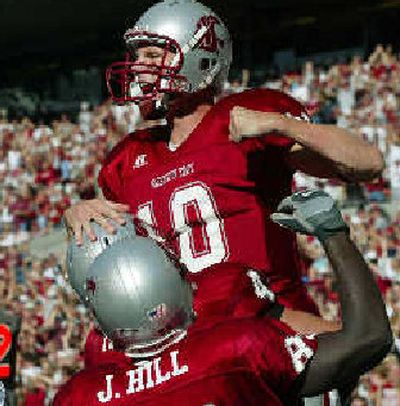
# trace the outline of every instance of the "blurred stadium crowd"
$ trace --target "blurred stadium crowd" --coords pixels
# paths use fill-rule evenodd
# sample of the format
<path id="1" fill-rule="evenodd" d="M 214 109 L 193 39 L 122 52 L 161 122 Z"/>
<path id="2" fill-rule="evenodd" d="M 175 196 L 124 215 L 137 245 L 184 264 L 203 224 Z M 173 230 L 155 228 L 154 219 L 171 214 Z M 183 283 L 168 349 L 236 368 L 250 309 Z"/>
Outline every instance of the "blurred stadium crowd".
<path id="1" fill-rule="evenodd" d="M 91 323 L 89 316 L 63 277 L 63 258 L 53 253 L 44 258 L 35 256 L 30 249 L 31 241 L 43 235 L 53 235 L 54 230 L 61 229 L 62 211 L 72 203 L 94 197 L 97 193 L 95 181 L 101 162 L 110 148 L 124 135 L 134 129 L 137 123 L 138 113 L 135 107 L 116 107 L 107 101 L 91 109 L 84 101 L 76 124 L 65 115 L 47 125 L 42 122 L 33 123 L 28 117 L 11 121 L 4 118 L 0 122 L 0 232 L 0 296 L 4 298 L 6 308 L 22 316 L 22 326 L 19 338 L 17 366 L 17 397 L 20 405 L 48 405 L 61 384 L 82 367 L 82 356 L 85 337 Z M 400 197 L 400 60 L 390 48 L 379 45 L 366 61 L 357 56 L 349 63 L 315 67 L 312 62 L 306 63 L 301 72 L 292 72 L 267 81 L 264 86 L 284 91 L 305 102 L 315 121 L 334 124 L 351 129 L 355 135 L 362 137 L 377 145 L 384 155 L 387 165 L 382 177 L 372 184 L 352 185 L 345 187 L 339 182 L 319 180 L 300 174 L 295 176 L 294 188 L 321 187 L 333 195 L 342 205 L 354 239 L 375 273 L 385 301 L 397 342 L 392 352 L 379 367 L 362 378 L 354 394 L 353 405 L 389 406 L 400 405 L 400 210 L 396 211 Z M 329 264 L 319 243 L 313 238 L 300 237 L 299 241 L 304 265 L 304 279 L 326 318 L 334 319 L 340 316 Z M 226 85 L 226 93 L 240 91 L 248 85 L 245 74 L 243 80 L 236 80 Z"/>

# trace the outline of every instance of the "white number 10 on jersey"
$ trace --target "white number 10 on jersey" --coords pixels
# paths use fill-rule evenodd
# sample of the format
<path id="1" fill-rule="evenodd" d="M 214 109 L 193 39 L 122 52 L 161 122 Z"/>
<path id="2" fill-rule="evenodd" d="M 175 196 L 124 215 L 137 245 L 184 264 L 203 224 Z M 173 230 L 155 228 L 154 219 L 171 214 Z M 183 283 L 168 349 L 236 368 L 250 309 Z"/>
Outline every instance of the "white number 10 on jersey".
<path id="1" fill-rule="evenodd" d="M 199 272 L 206 268 L 218 263 L 222 262 L 228 258 L 229 253 L 227 241 L 225 234 L 223 221 L 220 217 L 213 197 L 208 187 L 203 182 L 193 182 L 177 189 L 172 193 L 169 203 L 170 219 L 173 230 L 178 236 L 181 262 L 186 265 L 189 271 L 193 273 Z M 162 241 L 162 239 L 157 233 L 157 227 L 156 214 L 153 209 L 153 204 L 151 201 L 143 204 L 138 207 L 137 215 L 150 237 L 158 241 Z M 201 228 L 197 234 L 201 236 L 201 246 L 204 248 L 200 251 L 196 246 L 194 235 L 194 228 L 190 225 L 190 221 L 188 213 L 189 208 L 196 213 L 197 220 L 195 224 Z"/>

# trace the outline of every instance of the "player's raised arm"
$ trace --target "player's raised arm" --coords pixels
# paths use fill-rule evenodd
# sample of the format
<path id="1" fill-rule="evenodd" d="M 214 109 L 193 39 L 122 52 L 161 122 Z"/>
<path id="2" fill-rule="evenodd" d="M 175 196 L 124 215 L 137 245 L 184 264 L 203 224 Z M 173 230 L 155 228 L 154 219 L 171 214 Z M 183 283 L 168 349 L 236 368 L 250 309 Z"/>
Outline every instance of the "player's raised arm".
<path id="1" fill-rule="evenodd" d="M 350 239 L 347 228 L 335 203 L 329 195 L 321 191 L 297 193 L 283 200 L 278 208 L 278 212 L 272 215 L 272 219 L 281 225 L 298 232 L 317 236 L 323 244 L 338 282 L 338 290 L 342 316 L 342 329 L 337 332 L 318 335 L 318 348 L 303 377 L 301 396 L 312 396 L 334 388 L 343 388 L 359 376 L 379 363 L 390 349 L 392 342 L 392 336 L 383 301 L 372 274 L 360 253 Z"/>
<path id="2" fill-rule="evenodd" d="M 289 163 L 294 169 L 302 171 L 311 175 L 326 178 L 337 178 L 349 181 L 361 181 L 373 179 L 380 175 L 384 167 L 384 161 L 381 153 L 377 148 L 345 130 L 334 125 L 316 124 L 283 115 L 279 113 L 254 111 L 241 107 L 233 107 L 231 114 L 230 129 L 231 139 L 238 142 L 243 138 L 264 135 L 274 131 L 278 131 L 297 142 L 289 156 Z"/>

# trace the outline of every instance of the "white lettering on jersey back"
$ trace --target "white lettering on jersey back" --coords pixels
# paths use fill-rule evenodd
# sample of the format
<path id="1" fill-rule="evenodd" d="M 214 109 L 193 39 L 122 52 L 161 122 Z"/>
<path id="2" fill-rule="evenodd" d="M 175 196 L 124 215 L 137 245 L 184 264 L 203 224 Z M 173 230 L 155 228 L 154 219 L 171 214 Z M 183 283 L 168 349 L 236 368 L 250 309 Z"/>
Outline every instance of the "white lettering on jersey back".
<path id="1" fill-rule="evenodd" d="M 108 337 L 103 337 L 102 346 L 102 352 L 112 351 L 113 349 L 113 345 L 112 341 L 107 338 Z"/>
<path id="2" fill-rule="evenodd" d="M 307 364 L 308 360 L 312 357 L 314 353 L 312 349 L 304 342 L 300 336 L 293 336 L 285 338 L 285 347 L 289 354 L 290 354 L 293 366 L 296 372 L 299 374 L 304 370 Z"/>
<path id="3" fill-rule="evenodd" d="M 178 357 L 179 351 L 172 351 L 170 354 L 171 359 L 171 363 L 172 367 L 173 368 L 171 372 L 172 376 L 178 376 L 186 374 L 189 370 L 189 369 L 187 365 L 183 365 L 182 367 L 179 366 Z"/>
<path id="4" fill-rule="evenodd" d="M 113 375 L 106 375 L 105 380 L 106 378 L 106 391 L 102 391 L 97 393 L 97 397 L 100 403 L 107 403 L 111 401 L 113 396 L 112 387 L 112 383 Z"/>
<path id="5" fill-rule="evenodd" d="M 146 372 L 146 389 L 148 389 L 153 388 L 155 384 L 154 384 L 152 367 L 153 367 L 152 363 L 149 361 L 141 361 L 134 364 L 139 368 L 143 370 L 143 373 Z M 142 385 L 139 383 L 136 389 L 136 391 L 142 390 L 145 388 L 141 388 Z M 130 371 L 134 373 L 135 370 Z M 139 372 L 138 375 L 140 375 Z M 128 394 L 128 389 L 127 392 Z"/>
<path id="6" fill-rule="evenodd" d="M 135 369 L 126 371 L 128 382 L 126 391 L 126 395 L 130 395 L 142 391 L 146 389 L 150 389 L 163 383 L 175 377 L 186 374 L 189 370 L 188 365 L 181 365 L 179 361 L 179 351 L 173 351 L 169 353 L 170 357 L 170 364 L 168 370 L 162 370 L 161 363 L 161 357 L 158 357 L 150 361 L 143 361 L 135 363 Z M 106 375 L 105 379 L 106 389 L 97 393 L 97 398 L 100 403 L 107 403 L 112 401 L 112 399 L 117 399 L 121 397 L 121 393 L 114 392 L 112 382 L 114 375 Z"/>
<path id="7" fill-rule="evenodd" d="M 251 280 L 254 288 L 256 296 L 261 299 L 268 299 L 272 302 L 276 301 L 275 300 L 275 295 L 272 290 L 269 289 L 263 282 L 260 277 L 259 273 L 253 270 L 248 270 L 247 275 Z"/>
<path id="8" fill-rule="evenodd" d="M 148 163 L 147 159 L 147 155 L 146 154 L 142 154 L 137 156 L 135 162 L 133 166 L 133 169 L 137 169 L 147 165 Z"/>
<path id="9" fill-rule="evenodd" d="M 153 365 L 155 370 L 156 380 L 155 385 L 159 385 L 166 381 L 170 380 L 171 379 L 171 375 L 170 371 L 166 371 L 163 376 L 163 372 L 161 366 L 161 357 L 157 357 L 153 362 Z"/>

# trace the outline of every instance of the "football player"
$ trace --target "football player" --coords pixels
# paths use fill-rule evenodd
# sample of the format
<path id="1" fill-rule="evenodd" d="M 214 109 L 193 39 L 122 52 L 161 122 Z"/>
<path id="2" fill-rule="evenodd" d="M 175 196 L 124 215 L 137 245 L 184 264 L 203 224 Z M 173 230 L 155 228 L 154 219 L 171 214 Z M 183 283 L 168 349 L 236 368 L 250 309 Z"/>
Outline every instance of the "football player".
<path id="1" fill-rule="evenodd" d="M 114 351 L 112 358 L 78 373 L 63 387 L 55 398 L 54 405 L 98 405 L 102 404 L 123 405 L 135 404 L 150 405 L 232 405 L 296 405 L 300 396 L 317 394 L 330 389 L 343 387 L 379 362 L 390 349 L 392 338 L 384 304 L 371 272 L 348 235 L 348 229 L 331 197 L 320 190 L 295 194 L 283 200 L 272 217 L 275 222 L 294 231 L 317 236 L 325 248 L 338 281 L 343 327 L 340 331 L 323 334 L 316 337 L 302 335 L 285 324 L 270 316 L 200 319 L 191 324 L 194 316 L 191 310 L 191 288 L 161 250 L 151 239 L 140 237 L 119 241 L 102 252 L 93 262 L 88 273 L 88 301 L 103 331 L 121 352 Z"/>
<path id="2" fill-rule="evenodd" d="M 249 270 L 254 269 L 261 273 L 280 302 L 287 307 L 314 313 L 318 312 L 301 282 L 294 236 L 270 221 L 269 217 L 282 197 L 290 194 L 292 175 L 297 168 L 314 175 L 354 181 L 374 178 L 383 168 L 382 156 L 377 149 L 337 127 L 311 124 L 303 105 L 283 93 L 269 90 L 251 90 L 218 100 L 231 63 L 231 40 L 224 23 L 212 10 L 193 0 L 166 0 L 151 7 L 124 36 L 127 48 L 126 61 L 113 63 L 107 71 L 107 79 L 112 98 L 118 103 L 138 102 L 145 118 L 152 121 L 159 119 L 166 124 L 134 132 L 123 139 L 113 150 L 102 167 L 99 180 L 105 199 L 95 199 L 81 202 L 64 212 L 66 222 L 80 245 L 83 233 L 95 240 L 89 221 L 93 220 L 109 232 L 115 231 L 108 219 L 123 223 L 122 213 L 129 211 L 140 220 L 142 231 L 158 241 L 168 244 L 188 269 L 190 281 L 197 285 L 196 301 L 201 304 L 205 314 L 213 309 L 207 302 L 234 297 L 237 287 L 237 267 L 229 265 L 239 263 Z"/>

